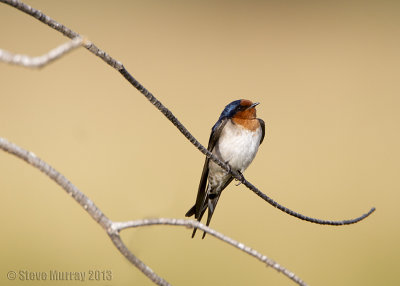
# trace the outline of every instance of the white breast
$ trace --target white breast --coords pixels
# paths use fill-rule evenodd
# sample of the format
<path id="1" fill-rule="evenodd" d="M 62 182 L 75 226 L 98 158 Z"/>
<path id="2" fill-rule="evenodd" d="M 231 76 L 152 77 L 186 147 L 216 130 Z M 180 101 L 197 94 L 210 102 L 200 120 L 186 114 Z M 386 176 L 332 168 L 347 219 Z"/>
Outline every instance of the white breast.
<path id="1" fill-rule="evenodd" d="M 243 172 L 250 164 L 254 158 L 258 150 L 262 134 L 261 128 L 257 128 L 255 131 L 251 131 L 233 123 L 230 119 L 224 127 L 222 131 L 219 139 L 214 148 L 213 153 L 220 159 L 225 162 L 228 162 L 232 168 Z"/>

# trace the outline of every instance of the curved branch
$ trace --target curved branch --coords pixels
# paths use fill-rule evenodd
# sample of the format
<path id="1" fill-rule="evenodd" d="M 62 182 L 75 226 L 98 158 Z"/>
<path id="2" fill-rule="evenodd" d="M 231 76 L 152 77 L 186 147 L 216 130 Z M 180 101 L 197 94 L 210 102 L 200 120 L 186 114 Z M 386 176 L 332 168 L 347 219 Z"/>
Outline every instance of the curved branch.
<path id="1" fill-rule="evenodd" d="M 153 281 L 158 285 L 166 286 L 170 284 L 162 278 L 158 276 L 155 272 L 129 251 L 122 241 L 119 235 L 115 234 L 112 227 L 112 221 L 102 213 L 102 212 L 94 203 L 94 202 L 90 199 L 75 186 L 64 176 L 48 164 L 39 158 L 33 153 L 22 148 L 0 137 L 0 149 L 1 149 L 20 158 L 41 171 L 63 188 L 71 197 L 83 207 L 96 222 L 102 226 L 118 249 L 127 259 Z"/>
<path id="2" fill-rule="evenodd" d="M 205 155 L 229 173 L 236 179 L 240 181 L 248 188 L 271 205 L 288 214 L 295 217 L 309 222 L 326 225 L 346 225 L 358 222 L 364 219 L 374 212 L 376 208 L 371 208 L 367 213 L 357 218 L 338 221 L 324 220 L 306 216 L 291 210 L 280 204 L 262 192 L 248 181 L 241 175 L 237 172 L 233 170 L 226 164 L 218 159 L 201 144 L 183 125 L 173 114 L 170 110 L 166 107 L 150 92 L 131 75 L 120 62 L 114 59 L 91 42 L 85 41 L 84 46 L 91 52 L 100 58 L 108 64 L 120 72 L 128 82 L 129 82 L 147 98 L 175 127 L 198 149 Z M 25 4 L 18 0 L 0 0 L 2 2 L 12 6 L 36 18 L 43 23 L 62 33 L 66 36 L 72 39 L 73 38 L 80 37 L 80 35 L 49 17 L 41 12 Z"/>
<path id="3" fill-rule="evenodd" d="M 78 47 L 82 44 L 82 38 L 78 37 L 59 46 L 45 54 L 41 56 L 35 57 L 30 57 L 26 55 L 16 54 L 0 49 L 0 61 L 11 64 L 19 65 L 30 68 L 40 68 L 48 64 L 66 54 L 72 50 Z"/>
<path id="4" fill-rule="evenodd" d="M 112 225 L 117 231 L 129 228 L 134 228 L 143 226 L 158 225 L 184 226 L 192 228 L 197 228 L 225 242 L 250 255 L 256 258 L 267 265 L 282 273 L 289 278 L 295 282 L 300 285 L 306 285 L 304 281 L 303 281 L 292 272 L 283 267 L 279 264 L 271 259 L 253 249 L 214 230 L 196 221 L 191 220 L 179 219 L 160 218 L 158 219 L 147 219 L 131 221 L 123 222 L 116 222 Z"/>
<path id="5" fill-rule="evenodd" d="M 259 190 L 253 185 L 249 182 L 247 180 L 243 179 L 242 183 L 245 185 L 257 195 L 267 202 L 273 206 L 286 213 L 299 219 L 307 221 L 313 223 L 324 225 L 329 225 L 336 226 L 353 224 L 358 222 L 366 218 L 375 211 L 374 207 L 372 208 L 366 213 L 356 218 L 344 220 L 337 221 L 327 220 L 318 219 L 306 216 L 291 210 L 280 204 Z"/>
<path id="6" fill-rule="evenodd" d="M 107 217 L 88 197 L 75 186 L 64 176 L 51 166 L 31 152 L 24 149 L 0 137 L 0 149 L 12 154 L 28 163 L 41 171 L 58 184 L 85 209 L 94 220 L 105 230 L 116 247 L 126 258 L 149 278 L 158 285 L 167 286 L 171 284 L 159 276 L 149 267 L 133 254 L 126 246 L 123 242 L 119 234 L 121 230 L 128 228 L 145 226 L 150 225 L 175 225 L 184 226 L 192 228 L 198 228 L 223 241 L 258 259 L 269 266 L 280 272 L 298 284 L 303 286 L 307 284 L 293 273 L 272 260 L 253 249 L 222 234 L 196 221 L 188 220 L 163 218 L 122 222 L 114 222 Z"/>
<path id="7" fill-rule="evenodd" d="M 2 2 L 11 6 L 27 14 L 32 16 L 41 22 L 60 32 L 68 38 L 73 39 L 81 36 L 67 27 L 59 23 L 51 18 L 40 11 L 18 0 L 0 0 Z M 83 44 L 85 48 L 86 48 L 94 54 L 102 59 L 109 65 L 118 70 L 122 68 L 122 64 L 109 56 L 108 54 L 101 50 L 91 42 L 86 39 Z"/>
<path id="8" fill-rule="evenodd" d="M 159 101 L 145 88 L 123 67 L 119 72 L 137 89 L 158 109 L 164 114 L 193 145 L 205 155 L 229 173 L 236 179 L 264 200 L 273 206 L 286 213 L 299 219 L 318 224 L 329 225 L 337 225 L 335 226 L 352 224 L 360 221 L 364 219 L 374 212 L 376 208 L 371 208 L 368 213 L 364 214 L 359 217 L 352 219 L 338 221 L 324 220 L 306 216 L 294 211 L 280 204 L 262 192 L 256 187 L 244 178 L 244 176 L 233 170 L 225 163 L 221 161 L 216 157 L 200 143 L 166 107 Z"/>

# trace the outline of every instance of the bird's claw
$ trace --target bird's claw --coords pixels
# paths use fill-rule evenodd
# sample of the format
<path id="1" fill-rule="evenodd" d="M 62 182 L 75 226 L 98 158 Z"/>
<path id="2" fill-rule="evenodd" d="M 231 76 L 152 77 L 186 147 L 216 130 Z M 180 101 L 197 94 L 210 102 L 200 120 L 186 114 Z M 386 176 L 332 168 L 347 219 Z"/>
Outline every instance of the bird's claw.
<path id="1" fill-rule="evenodd" d="M 238 181 L 239 181 L 236 185 L 237 186 L 239 186 L 244 180 L 245 179 L 242 173 L 238 170 L 237 173 L 239 174 L 240 178 L 240 180 L 238 179 L 234 179 Z"/>
<path id="2" fill-rule="evenodd" d="M 244 180 L 245 179 L 241 171 L 238 170 L 236 171 L 237 173 L 240 177 L 240 179 L 235 178 L 236 181 L 239 181 L 237 185 L 236 183 L 236 186 L 239 186 Z M 226 172 L 234 174 L 235 172 L 232 170 L 230 164 L 229 166 L 229 161 L 226 161 L 225 164 L 227 165 L 228 169 L 228 171 Z"/>

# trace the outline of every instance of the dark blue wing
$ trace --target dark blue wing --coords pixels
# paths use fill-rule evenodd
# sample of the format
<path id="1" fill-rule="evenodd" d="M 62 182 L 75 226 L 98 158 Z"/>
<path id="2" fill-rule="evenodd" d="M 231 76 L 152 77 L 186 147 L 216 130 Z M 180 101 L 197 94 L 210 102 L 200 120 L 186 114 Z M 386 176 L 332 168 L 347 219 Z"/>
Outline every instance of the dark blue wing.
<path id="1" fill-rule="evenodd" d="M 209 170 L 209 159 L 210 158 L 206 157 L 199 185 L 196 201 L 195 205 L 187 212 L 185 216 L 189 217 L 194 215 L 197 220 L 201 220 L 202 217 L 207 207 L 207 181 Z M 224 127 L 229 119 L 225 118 L 219 121 L 213 126 L 211 134 L 209 140 L 208 149 L 211 153 L 217 142 Z M 195 229 L 192 236 L 193 237 L 195 233 L 196 229 Z"/>
<path id="2" fill-rule="evenodd" d="M 258 119 L 259 122 L 261 126 L 262 130 L 262 136 L 260 142 L 260 146 L 263 141 L 265 136 L 265 123 L 262 119 Z"/>

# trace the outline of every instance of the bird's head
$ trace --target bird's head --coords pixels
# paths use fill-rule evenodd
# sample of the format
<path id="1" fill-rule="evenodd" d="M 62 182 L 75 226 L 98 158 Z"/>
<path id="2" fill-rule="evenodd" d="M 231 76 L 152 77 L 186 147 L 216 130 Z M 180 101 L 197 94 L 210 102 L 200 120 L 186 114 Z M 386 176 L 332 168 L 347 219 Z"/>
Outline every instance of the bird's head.
<path id="1" fill-rule="evenodd" d="M 258 102 L 254 103 L 252 101 L 244 99 L 240 99 L 242 100 L 237 100 L 232 102 L 226 106 L 222 113 L 221 112 L 220 120 L 224 118 L 233 118 L 248 119 L 252 119 L 256 118 L 256 109 L 255 107 L 259 104 Z"/>

